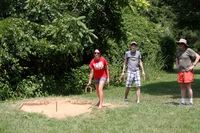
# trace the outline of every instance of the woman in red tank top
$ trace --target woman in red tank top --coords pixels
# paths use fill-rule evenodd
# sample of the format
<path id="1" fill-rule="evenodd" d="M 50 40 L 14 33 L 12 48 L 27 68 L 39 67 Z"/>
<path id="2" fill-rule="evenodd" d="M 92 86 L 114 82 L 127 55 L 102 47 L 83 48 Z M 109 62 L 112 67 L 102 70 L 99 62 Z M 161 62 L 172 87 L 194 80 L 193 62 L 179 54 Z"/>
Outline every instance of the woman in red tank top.
<path id="1" fill-rule="evenodd" d="M 106 59 L 105 58 L 101 56 L 100 52 L 97 48 L 94 52 L 94 57 L 91 61 L 89 66 L 90 68 L 90 73 L 89 80 L 87 86 L 90 86 L 92 81 L 92 78 L 94 78 L 94 81 L 97 94 L 99 100 L 97 104 L 95 105 L 98 106 L 98 108 L 102 108 L 103 107 L 102 102 L 103 104 L 103 89 L 105 82 L 109 83 L 110 79 L 109 74 L 108 64 Z"/>

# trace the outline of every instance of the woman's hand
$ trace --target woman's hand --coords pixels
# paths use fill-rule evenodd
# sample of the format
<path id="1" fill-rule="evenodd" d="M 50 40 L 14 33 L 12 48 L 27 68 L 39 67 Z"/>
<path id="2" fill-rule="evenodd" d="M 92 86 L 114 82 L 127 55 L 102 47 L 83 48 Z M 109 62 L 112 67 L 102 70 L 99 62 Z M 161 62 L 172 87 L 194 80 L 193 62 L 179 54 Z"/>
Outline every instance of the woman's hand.
<path id="1" fill-rule="evenodd" d="M 107 82 L 109 85 L 110 79 L 110 78 L 107 78 Z"/>
<path id="2" fill-rule="evenodd" d="M 88 82 L 87 87 L 90 87 L 91 86 L 91 82 Z"/>
<path id="3" fill-rule="evenodd" d="M 192 71 L 193 70 L 195 66 L 193 65 L 189 67 L 188 66 L 188 71 Z"/>

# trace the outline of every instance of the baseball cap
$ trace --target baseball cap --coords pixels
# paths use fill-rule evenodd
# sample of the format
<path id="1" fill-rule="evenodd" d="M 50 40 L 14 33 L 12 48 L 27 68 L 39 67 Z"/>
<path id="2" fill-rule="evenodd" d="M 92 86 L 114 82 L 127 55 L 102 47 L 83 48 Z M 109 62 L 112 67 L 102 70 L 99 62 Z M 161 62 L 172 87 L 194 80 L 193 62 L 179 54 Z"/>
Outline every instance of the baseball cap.
<path id="1" fill-rule="evenodd" d="M 137 43 L 134 41 L 129 44 L 131 45 L 136 45 L 137 47 Z"/>

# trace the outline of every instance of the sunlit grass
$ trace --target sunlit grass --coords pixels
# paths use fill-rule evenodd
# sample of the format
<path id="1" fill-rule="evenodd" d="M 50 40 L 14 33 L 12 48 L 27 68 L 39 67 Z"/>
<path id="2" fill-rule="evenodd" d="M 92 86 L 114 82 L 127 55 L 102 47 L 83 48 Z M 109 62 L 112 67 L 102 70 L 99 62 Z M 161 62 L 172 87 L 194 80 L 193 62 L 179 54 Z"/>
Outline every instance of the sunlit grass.
<path id="1" fill-rule="evenodd" d="M 49 118 L 40 114 L 32 113 L 28 113 L 17 110 L 18 106 L 20 105 L 21 101 L 0 102 L 0 132 L 3 133 L 74 133 L 184 133 L 195 133 L 199 132 L 200 119 L 200 115 L 198 115 L 200 111 L 200 64 L 195 69 L 195 81 L 192 85 L 194 93 L 194 101 L 195 105 L 193 107 L 168 104 L 164 104 L 170 102 L 180 103 L 180 92 L 179 85 L 176 80 L 177 76 L 177 72 L 175 71 L 171 73 L 161 73 L 157 75 L 154 81 L 142 81 L 141 92 L 141 104 L 135 104 L 135 91 L 133 87 L 129 93 L 129 97 L 130 102 L 126 103 L 123 101 L 125 88 L 125 83 L 118 85 L 110 85 L 109 90 L 107 86 L 104 91 L 104 102 L 118 105 L 118 107 L 114 108 L 105 107 L 101 109 L 94 108 L 90 114 L 84 114 L 74 117 L 69 117 L 62 119 L 57 119 Z M 95 92 L 74 96 L 68 96 L 74 98 L 81 98 L 89 100 L 95 104 L 98 101 L 96 96 Z"/>

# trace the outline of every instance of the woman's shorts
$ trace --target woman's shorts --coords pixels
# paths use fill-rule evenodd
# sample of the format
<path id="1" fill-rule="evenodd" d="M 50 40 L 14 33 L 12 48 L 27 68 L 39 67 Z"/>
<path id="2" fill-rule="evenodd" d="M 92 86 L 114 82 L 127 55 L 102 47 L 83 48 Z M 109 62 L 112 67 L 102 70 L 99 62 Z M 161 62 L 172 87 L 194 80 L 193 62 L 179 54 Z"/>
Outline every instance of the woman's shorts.
<path id="1" fill-rule="evenodd" d="M 179 72 L 178 74 L 178 78 L 177 79 L 178 83 L 192 83 L 194 80 L 194 71 L 189 71 L 187 72 Z"/>
<path id="2" fill-rule="evenodd" d="M 107 78 L 100 78 L 98 79 L 94 79 L 94 82 L 95 84 L 99 84 L 100 81 L 102 81 L 106 82 Z"/>
<path id="3" fill-rule="evenodd" d="M 134 82 L 137 87 L 140 86 L 141 86 L 140 77 L 140 71 L 130 72 L 129 70 L 127 73 L 126 83 L 126 87 L 132 87 L 132 83 Z"/>

